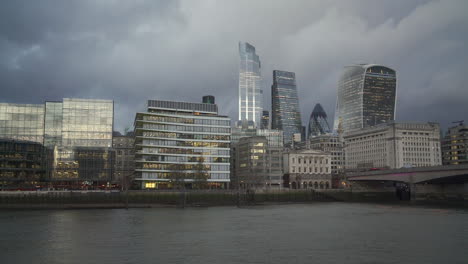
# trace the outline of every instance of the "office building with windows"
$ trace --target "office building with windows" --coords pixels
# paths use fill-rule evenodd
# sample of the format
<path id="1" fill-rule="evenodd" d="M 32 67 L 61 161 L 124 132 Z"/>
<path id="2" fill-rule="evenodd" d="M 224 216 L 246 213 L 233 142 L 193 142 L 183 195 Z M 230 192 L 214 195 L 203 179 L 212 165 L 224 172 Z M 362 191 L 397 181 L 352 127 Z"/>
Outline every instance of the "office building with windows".
<path id="1" fill-rule="evenodd" d="M 334 125 L 334 131 L 341 134 L 351 130 L 364 128 L 395 120 L 395 111 L 397 82 L 396 71 L 385 66 L 373 64 L 361 64 L 346 67 L 339 81 L 336 107 Z"/>
<path id="2" fill-rule="evenodd" d="M 31 141 L 43 144 L 44 138 L 44 104 L 26 104 L 4 103 L 0 103 L 0 138 L 24 141 Z"/>
<path id="3" fill-rule="evenodd" d="M 63 98 L 63 101 L 46 102 L 38 105 L 22 104 L 0 104 L 0 137 L 15 140 L 25 140 L 32 141 L 42 144 L 52 155 L 47 155 L 46 168 L 48 180 L 53 181 L 54 187 L 75 188 L 80 188 L 84 184 L 101 185 L 111 181 L 113 169 L 112 133 L 113 127 L 113 100 L 79 99 Z"/>
<path id="4" fill-rule="evenodd" d="M 153 100 L 148 100 L 146 112 L 137 112 L 135 120 L 135 180 L 141 183 L 141 189 L 159 189 L 184 187 L 189 188 L 195 188 L 202 185 L 209 188 L 228 188 L 230 180 L 230 140 L 231 130 L 229 117 L 218 115 L 218 108 L 216 104 L 196 103 Z"/>
<path id="5" fill-rule="evenodd" d="M 440 126 L 436 123 L 411 123 L 389 122 L 358 130 L 354 130 L 344 134 L 345 154 L 345 170 L 351 170 L 386 169 L 393 169 L 407 167 L 421 167 L 442 165 L 440 139 Z"/>
<path id="6" fill-rule="evenodd" d="M 302 124 L 295 78 L 295 74 L 296 73 L 276 70 L 273 73 L 273 84 L 271 88 L 272 100 L 272 104 L 271 125 L 272 129 L 278 129 L 283 131 L 284 144 L 292 144 L 294 134 L 301 134 L 302 130 Z"/>
<path id="7" fill-rule="evenodd" d="M 114 132 L 113 141 L 113 148 L 115 152 L 115 162 L 113 182 L 117 183 L 123 186 L 131 180 L 133 179 L 134 173 L 134 135 L 133 130 L 132 132 L 128 132 L 124 135 Z"/>
<path id="8" fill-rule="evenodd" d="M 464 125 L 462 120 L 459 125 L 449 128 L 445 136 L 442 141 L 442 155 L 443 165 L 449 165 L 468 164 L 468 125 Z"/>
<path id="9" fill-rule="evenodd" d="M 261 75 L 261 63 L 254 46 L 245 42 L 239 42 L 239 56 L 240 56 L 238 100 L 239 100 L 238 110 L 239 116 L 238 120 L 242 123 L 252 122 L 257 128 L 260 128 L 263 108 L 263 81 Z"/>
<path id="10" fill-rule="evenodd" d="M 326 113 L 320 104 L 316 104 L 310 116 L 308 130 L 308 138 L 312 138 L 313 137 L 327 134 L 331 132 Z"/>
<path id="11" fill-rule="evenodd" d="M 331 187 L 331 158 L 330 153 L 316 150 L 304 149 L 302 150 L 290 150 L 283 154 L 284 174 L 284 186 L 293 189 L 327 189 Z"/>
<path id="12" fill-rule="evenodd" d="M 318 150 L 330 153 L 331 157 L 331 164 L 332 188 L 338 188 L 342 186 L 342 183 L 345 179 L 344 173 L 345 159 L 344 150 L 344 146 L 343 142 L 338 135 L 334 134 L 325 134 L 316 136 L 309 138 L 309 148 L 311 149 Z"/>
<path id="13" fill-rule="evenodd" d="M 232 180 L 232 182 L 235 188 L 247 189 L 268 188 L 282 188 L 282 176 L 283 172 L 282 167 L 282 147 L 274 146 L 270 146 L 266 137 L 264 136 L 253 136 L 251 137 L 242 137 L 236 145 L 235 157 L 235 175 Z"/>

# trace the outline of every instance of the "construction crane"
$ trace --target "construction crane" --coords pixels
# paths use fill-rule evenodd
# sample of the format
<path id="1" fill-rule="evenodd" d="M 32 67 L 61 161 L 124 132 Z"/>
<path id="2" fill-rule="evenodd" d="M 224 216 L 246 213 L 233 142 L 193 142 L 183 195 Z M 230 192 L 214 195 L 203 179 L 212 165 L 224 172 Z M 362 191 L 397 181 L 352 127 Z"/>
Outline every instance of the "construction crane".
<path id="1" fill-rule="evenodd" d="M 460 120 L 458 121 L 454 121 L 451 123 L 459 123 L 459 126 L 463 126 L 464 122 L 464 120 Z"/>

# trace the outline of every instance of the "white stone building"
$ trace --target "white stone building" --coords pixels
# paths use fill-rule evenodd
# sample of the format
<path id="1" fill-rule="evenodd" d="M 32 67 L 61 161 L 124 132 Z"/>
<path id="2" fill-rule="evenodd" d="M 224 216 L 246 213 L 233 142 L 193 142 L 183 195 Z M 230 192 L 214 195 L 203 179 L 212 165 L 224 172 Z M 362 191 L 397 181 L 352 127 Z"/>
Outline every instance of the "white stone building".
<path id="1" fill-rule="evenodd" d="M 344 134 L 345 150 L 345 170 L 353 170 L 377 168 L 392 168 L 432 166 L 441 165 L 440 128 L 438 123 L 411 123 L 389 122 L 372 127 L 348 132 Z"/>
<path id="2" fill-rule="evenodd" d="M 293 189 L 305 189 L 309 188 L 318 189 L 326 189 L 331 187 L 331 154 L 329 153 L 316 150 L 291 150 L 283 155 L 284 183 Z"/>

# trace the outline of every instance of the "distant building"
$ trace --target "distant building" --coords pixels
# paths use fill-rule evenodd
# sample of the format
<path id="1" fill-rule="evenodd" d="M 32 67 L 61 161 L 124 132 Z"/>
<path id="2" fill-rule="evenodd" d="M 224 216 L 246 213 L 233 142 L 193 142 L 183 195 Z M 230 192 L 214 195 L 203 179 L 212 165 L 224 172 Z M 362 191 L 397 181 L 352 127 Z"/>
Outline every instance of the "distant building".
<path id="1" fill-rule="evenodd" d="M 420 167 L 441 165 L 440 130 L 439 124 L 435 123 L 410 123 L 390 122 L 359 130 L 355 130 L 344 134 L 345 148 L 345 169 L 348 170 L 380 168 L 388 168 L 392 169 L 406 167 Z"/>
<path id="2" fill-rule="evenodd" d="M 203 103 L 210 104 L 215 104 L 215 97 L 211 95 L 206 95 L 208 96 L 203 96 L 202 101 Z"/>
<path id="3" fill-rule="evenodd" d="M 308 133 L 308 138 L 309 138 L 326 134 L 328 134 L 331 132 L 329 124 L 328 125 L 327 115 L 324 110 L 320 104 L 316 104 L 312 112 L 309 120 Z"/>
<path id="4" fill-rule="evenodd" d="M 233 127 L 231 137 L 231 154 L 230 167 L 232 183 L 232 188 L 237 188 L 237 181 L 236 183 L 239 167 L 238 165 L 236 168 L 238 153 L 237 155 L 239 141 L 243 138 L 257 137 L 264 137 L 267 141 L 267 147 L 274 157 L 276 155 L 281 155 L 283 147 L 283 133 L 281 130 L 267 129 L 260 129 L 241 127 Z M 270 171 L 282 171 L 282 167 L 280 168 L 271 168 Z M 265 187 L 266 186 L 276 186 L 275 182 L 270 183 L 272 184 L 266 183 Z M 246 158 L 252 159 L 251 155 Z M 277 166 L 282 166 L 281 162 Z M 269 159 L 270 155 L 265 158 Z"/>
<path id="5" fill-rule="evenodd" d="M 283 130 L 284 144 L 291 144 L 293 140 L 293 135 L 297 133 L 301 134 L 302 126 L 301 115 L 300 113 L 299 102 L 296 85 L 295 72 L 290 72 L 275 70 L 273 73 L 273 85 L 271 86 L 272 102 L 272 121 L 271 125 L 272 129 L 276 129 Z"/>
<path id="6" fill-rule="evenodd" d="M 256 53 L 254 45 L 244 42 L 239 42 L 239 54 L 240 58 L 239 77 L 239 97 L 238 95 L 239 105 L 238 110 L 239 116 L 238 120 L 241 122 L 252 122 L 256 128 L 260 128 L 263 108 L 263 92 L 262 88 L 263 82 L 261 75 L 261 63 L 259 57 Z"/>
<path id="7" fill-rule="evenodd" d="M 338 88 L 338 92 L 334 124 L 334 131 L 341 134 L 355 129 L 359 129 L 368 127 L 391 121 L 395 119 L 396 92 L 397 84 L 396 71 L 385 66 L 373 64 L 360 64 L 346 67 L 339 81 Z"/>
<path id="8" fill-rule="evenodd" d="M 28 141 L 5 139 L 0 139 L 0 190 L 7 190 L 11 188 L 23 188 L 27 189 L 34 188 L 39 185 L 43 184 L 46 179 L 46 156 L 48 153 L 40 143 Z"/>
<path id="9" fill-rule="evenodd" d="M 291 150 L 283 154 L 284 174 L 284 182 L 285 186 L 294 189 L 326 189 L 331 188 L 331 157 L 329 153 L 315 150 Z"/>
<path id="10" fill-rule="evenodd" d="M 442 155 L 443 165 L 447 165 L 468 164 L 468 125 L 464 125 L 462 121 L 460 124 L 456 126 L 449 128 L 445 136 L 442 141 Z"/>
<path id="11" fill-rule="evenodd" d="M 332 187 L 336 188 L 340 187 L 341 183 L 344 179 L 344 168 L 345 164 L 344 147 L 343 141 L 341 141 L 338 135 L 330 134 L 324 134 L 309 138 L 310 149 L 318 150 L 330 153 L 331 157 L 331 167 L 332 183 Z"/>
<path id="12" fill-rule="evenodd" d="M 230 118 L 218 115 L 218 108 L 216 104 L 193 103 L 155 100 L 148 100 L 146 112 L 137 112 L 135 120 L 135 180 L 140 183 L 142 189 L 155 189 L 174 188 L 184 186 L 188 188 L 198 188 L 202 185 L 207 188 L 228 188 L 230 180 Z"/>
<path id="13" fill-rule="evenodd" d="M 269 129 L 270 127 L 270 120 L 269 111 L 264 110 L 263 112 L 261 125 L 261 129 Z"/>
<path id="14" fill-rule="evenodd" d="M 134 141 L 135 137 L 133 132 L 130 132 L 125 135 L 113 136 L 113 148 L 115 152 L 115 165 L 113 181 L 117 183 L 123 184 L 123 180 L 129 180 L 134 178 Z"/>
<path id="15" fill-rule="evenodd" d="M 281 188 L 282 182 L 282 176 L 283 172 L 282 167 L 282 147 L 269 146 L 268 141 L 265 136 L 255 136 L 251 137 L 243 137 L 236 145 L 237 150 L 235 151 L 236 159 L 235 168 L 236 172 L 232 182 L 239 187 L 248 189 L 253 188 Z"/>

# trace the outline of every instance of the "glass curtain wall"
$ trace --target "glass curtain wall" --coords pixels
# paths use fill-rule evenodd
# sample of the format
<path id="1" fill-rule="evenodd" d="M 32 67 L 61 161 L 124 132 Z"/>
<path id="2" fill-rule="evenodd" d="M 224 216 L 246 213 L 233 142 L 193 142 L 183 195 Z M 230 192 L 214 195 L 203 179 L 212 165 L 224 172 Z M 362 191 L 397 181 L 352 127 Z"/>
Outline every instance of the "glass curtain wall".
<path id="1" fill-rule="evenodd" d="M 240 42 L 239 45 L 240 65 L 239 70 L 239 120 L 243 122 L 253 121 L 258 129 L 261 125 L 261 122 L 263 106 L 263 92 L 262 87 L 263 83 L 261 75 L 261 63 L 258 55 L 256 54 L 255 47 L 248 43 Z"/>

